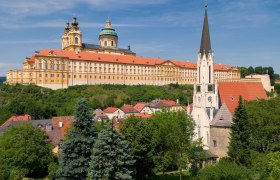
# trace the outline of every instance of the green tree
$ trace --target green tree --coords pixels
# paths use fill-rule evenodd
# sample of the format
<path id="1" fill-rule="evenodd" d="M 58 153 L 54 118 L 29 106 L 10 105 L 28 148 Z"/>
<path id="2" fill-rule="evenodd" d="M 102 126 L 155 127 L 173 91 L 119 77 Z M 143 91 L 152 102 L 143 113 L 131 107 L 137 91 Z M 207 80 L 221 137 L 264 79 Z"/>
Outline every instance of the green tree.
<path id="1" fill-rule="evenodd" d="M 153 171 L 154 165 L 152 157 L 152 147 L 151 143 L 153 135 L 153 131 L 152 121 L 149 119 L 140 118 L 133 116 L 131 116 L 122 122 L 120 129 L 121 133 L 125 136 L 130 144 L 130 148 L 133 155 L 136 161 L 134 165 L 134 166 L 136 170 L 136 179 L 145 179 L 154 175 Z"/>
<path id="2" fill-rule="evenodd" d="M 253 179 L 252 176 L 251 171 L 244 166 L 237 165 L 235 162 L 232 162 L 226 159 L 221 159 L 218 164 L 214 165 L 209 165 L 207 166 L 199 172 L 198 177 L 199 180 L 241 180 L 246 180 Z"/>
<path id="3" fill-rule="evenodd" d="M 248 164 L 249 154 L 250 156 L 249 143 L 250 131 L 247 113 L 245 108 L 243 104 L 242 98 L 240 95 L 237 108 L 235 110 L 233 118 L 233 122 L 231 130 L 231 136 L 230 141 L 228 154 L 232 160 L 238 164 Z"/>
<path id="4" fill-rule="evenodd" d="M 90 115 L 89 115 L 87 103 L 85 99 L 80 99 L 77 103 L 74 113 L 75 119 L 73 122 L 73 126 L 68 132 L 66 140 L 62 144 L 61 149 L 62 153 L 59 162 L 59 167 L 57 175 L 59 179 L 86 179 L 87 175 L 87 170 L 89 166 L 91 151 L 92 147 L 93 147 L 96 136 L 96 132 L 94 124 Z"/>
<path id="5" fill-rule="evenodd" d="M 268 100 L 262 100 L 252 101 L 246 102 L 246 112 L 248 112 L 248 118 L 249 122 L 248 127 L 250 130 L 250 149 L 259 152 L 263 153 L 274 152 L 280 151 L 280 120 L 279 122 L 280 117 L 280 113 L 279 109 L 280 105 L 280 97 L 275 97 L 277 98 L 272 98 Z"/>
<path id="6" fill-rule="evenodd" d="M 133 165 L 135 161 L 132 156 L 129 147 L 128 143 L 123 135 L 119 134 L 114 130 L 111 124 L 107 129 L 100 133 L 93 149 L 92 154 L 89 172 L 90 179 L 124 179 L 122 180 L 129 179 L 133 179 L 134 172 Z"/>
<path id="7" fill-rule="evenodd" d="M 52 162 L 53 158 L 51 150 L 51 145 L 46 139 L 46 134 L 41 130 L 32 126 L 31 124 L 24 124 L 22 125 L 9 127 L 5 133 L 0 137 L 0 179 L 17 179 L 25 177 L 35 178 L 38 177 L 45 177 L 48 173 L 48 164 Z"/>
<path id="8" fill-rule="evenodd" d="M 152 120 L 155 125 L 155 129 L 158 129 L 154 133 L 153 139 L 152 144 L 153 142 L 154 156 L 153 154 L 155 164 L 157 169 L 162 171 L 163 173 L 167 170 L 173 166 L 178 167 L 181 176 L 182 169 L 186 169 L 188 164 L 191 160 L 191 153 L 195 153 L 191 150 L 192 144 L 192 138 L 194 131 L 194 122 L 191 117 L 187 116 L 182 110 L 177 112 L 167 112 L 156 114 L 153 116 Z"/>

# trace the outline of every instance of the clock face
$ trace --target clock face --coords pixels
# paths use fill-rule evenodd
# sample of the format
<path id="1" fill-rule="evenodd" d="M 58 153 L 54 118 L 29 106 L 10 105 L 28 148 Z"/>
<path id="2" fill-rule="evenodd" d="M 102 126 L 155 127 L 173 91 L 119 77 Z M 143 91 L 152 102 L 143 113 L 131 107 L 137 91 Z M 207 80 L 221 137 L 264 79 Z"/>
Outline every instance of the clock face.
<path id="1" fill-rule="evenodd" d="M 209 103 L 210 102 L 212 101 L 212 97 L 210 95 L 208 98 Z"/>

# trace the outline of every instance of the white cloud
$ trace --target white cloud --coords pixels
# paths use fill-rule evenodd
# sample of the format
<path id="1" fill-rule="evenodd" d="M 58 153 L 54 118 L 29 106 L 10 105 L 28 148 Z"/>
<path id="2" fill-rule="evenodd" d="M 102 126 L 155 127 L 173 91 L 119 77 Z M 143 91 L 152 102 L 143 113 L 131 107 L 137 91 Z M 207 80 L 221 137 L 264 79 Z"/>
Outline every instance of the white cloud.
<path id="1" fill-rule="evenodd" d="M 0 63 L 0 68 L 8 68 L 6 67 L 11 68 L 18 68 L 22 67 L 22 64 L 16 63 Z"/>
<path id="2" fill-rule="evenodd" d="M 20 0 L 4 0 L 1 4 L 0 8 L 0 12 L 12 15 L 18 15 L 25 16 L 45 14 L 49 14 L 56 11 L 63 10 L 71 9 L 80 4 L 84 4 L 89 5 L 97 9 L 112 9 L 113 6 L 115 10 L 117 8 L 122 8 L 134 6 L 145 5 L 158 4 L 162 4 L 168 1 L 169 0 L 154 0 L 150 1 L 136 0 L 78 0 L 80 1 L 74 0 L 24 0 L 26 1 Z"/>
<path id="3" fill-rule="evenodd" d="M 4 41 L 0 41 L 0 44 L 5 44 L 3 45 L 7 44 L 5 45 L 10 44 L 36 44 L 51 43 L 56 43 L 61 41 L 59 40 L 45 40 L 36 39 L 32 40 L 14 40 Z"/>

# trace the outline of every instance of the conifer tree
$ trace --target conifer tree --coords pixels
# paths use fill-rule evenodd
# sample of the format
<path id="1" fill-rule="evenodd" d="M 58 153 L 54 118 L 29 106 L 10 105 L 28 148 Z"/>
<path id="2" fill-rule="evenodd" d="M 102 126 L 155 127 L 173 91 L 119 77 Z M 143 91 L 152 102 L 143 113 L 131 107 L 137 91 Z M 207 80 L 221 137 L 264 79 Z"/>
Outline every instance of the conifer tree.
<path id="1" fill-rule="evenodd" d="M 91 153 L 96 137 L 96 132 L 94 124 L 91 117 L 88 112 L 88 105 L 85 99 L 80 99 L 77 103 L 74 112 L 75 119 L 72 124 L 73 126 L 68 132 L 66 140 L 62 143 L 61 148 L 62 152 L 61 156 L 59 160 L 59 168 L 57 174 L 57 179 L 86 179 L 90 160 Z"/>
<path id="2" fill-rule="evenodd" d="M 231 130 L 231 140 L 230 142 L 228 155 L 229 155 L 231 160 L 235 161 L 239 165 L 243 164 L 244 165 L 248 164 L 249 154 L 250 156 L 249 145 L 249 141 L 250 131 L 249 129 L 248 118 L 246 110 L 243 104 L 242 98 L 240 95 L 238 105 L 236 109 L 233 118 L 233 122 Z"/>
<path id="3" fill-rule="evenodd" d="M 94 146 L 92 154 L 89 172 L 89 178 L 94 180 L 105 179 L 119 179 L 124 180 L 129 179 L 133 179 L 134 170 L 133 165 L 135 161 L 133 157 L 130 153 L 129 145 L 124 136 L 118 133 L 114 130 L 112 125 L 111 125 L 98 135 L 98 138 Z"/>

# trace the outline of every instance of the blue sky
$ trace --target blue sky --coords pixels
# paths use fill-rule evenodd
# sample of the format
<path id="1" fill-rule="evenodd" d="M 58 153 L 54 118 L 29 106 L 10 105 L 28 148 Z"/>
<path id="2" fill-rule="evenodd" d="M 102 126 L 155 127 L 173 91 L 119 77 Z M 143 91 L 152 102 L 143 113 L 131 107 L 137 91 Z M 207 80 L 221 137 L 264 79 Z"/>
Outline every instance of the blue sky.
<path id="1" fill-rule="evenodd" d="M 108 17 L 111 21 L 119 36 L 119 47 L 126 48 L 129 43 L 132 49 L 138 56 L 159 57 L 166 59 L 188 60 L 196 62 L 200 43 L 204 11 L 205 0 L 153 0 L 149 1 L 141 0 L 24 0 L 2 0 L 0 8 L 0 47 L 1 51 L 0 62 L 0 76 L 4 76 L 8 69 L 21 69 L 23 60 L 37 51 L 46 48 L 61 49 L 61 37 L 66 21 L 71 21 L 73 16 L 77 17 L 83 36 L 84 43 L 98 44 L 98 35 Z M 273 66 L 276 73 L 280 73 L 280 20 L 280 0 L 208 0 L 208 10 L 212 48 L 215 53 L 215 62 L 237 66 Z"/>

